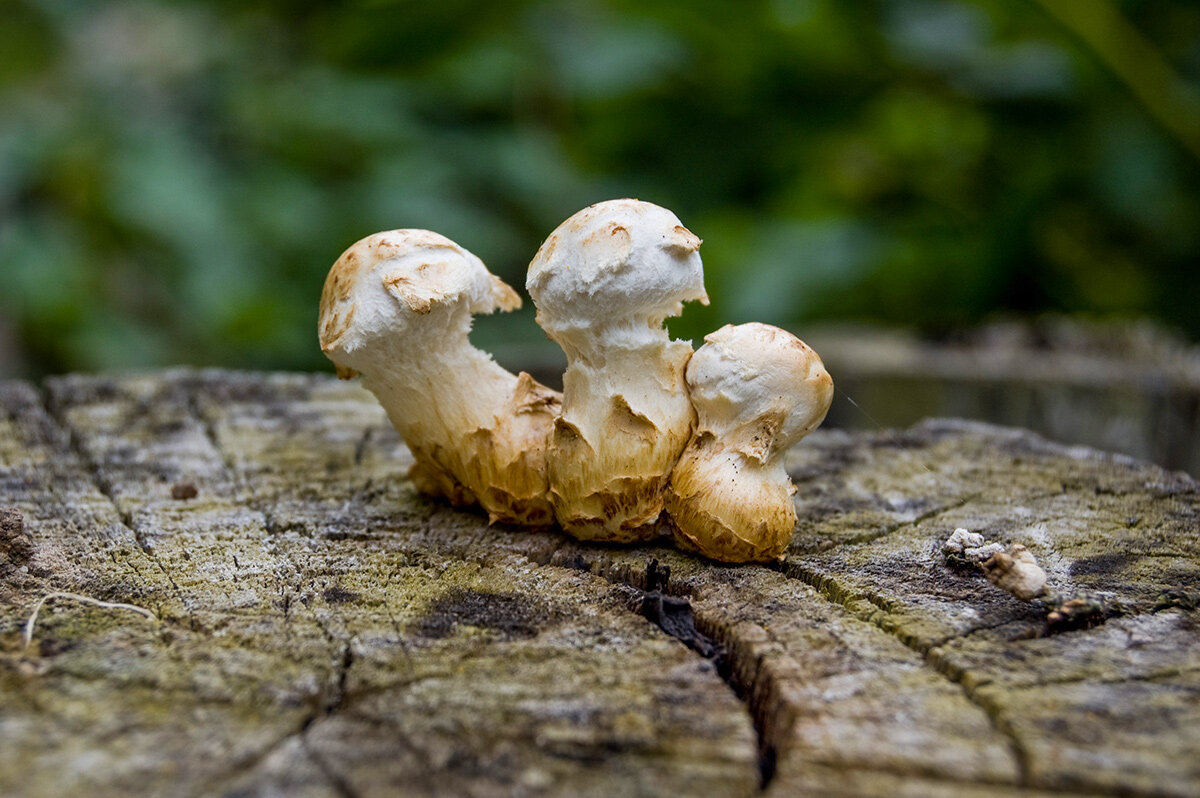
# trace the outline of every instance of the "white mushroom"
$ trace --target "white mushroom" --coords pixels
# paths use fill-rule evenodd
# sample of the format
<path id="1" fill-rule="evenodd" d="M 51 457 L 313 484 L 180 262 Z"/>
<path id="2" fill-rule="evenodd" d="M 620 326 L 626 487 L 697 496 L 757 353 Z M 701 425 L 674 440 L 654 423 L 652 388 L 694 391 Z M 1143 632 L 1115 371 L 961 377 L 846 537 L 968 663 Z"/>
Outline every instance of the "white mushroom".
<path id="1" fill-rule="evenodd" d="M 707 336 L 687 366 L 687 383 L 699 418 L 696 430 L 672 474 L 666 506 L 677 528 L 677 543 L 718 561 L 733 562 L 780 560 L 791 538 L 797 519 L 791 496 L 796 492 L 781 458 L 787 449 L 822 423 L 833 396 L 833 382 L 816 353 L 792 334 L 771 325 L 751 323 L 736 326 L 728 325 Z"/>
<path id="2" fill-rule="evenodd" d="M 950 553 L 961 554 L 970 549 L 976 549 L 984 545 L 985 539 L 982 534 L 970 532 L 968 529 L 960 527 L 955 529 L 943 545 L 943 550 Z"/>
<path id="3" fill-rule="evenodd" d="M 943 552 L 956 555 L 972 563 L 980 565 L 995 554 L 1004 551 L 1003 545 L 998 543 L 986 543 L 983 534 L 971 532 L 965 528 L 956 528 L 943 545 Z"/>
<path id="4" fill-rule="evenodd" d="M 1001 551 L 994 554 L 982 564 L 985 575 L 991 583 L 1023 601 L 1029 602 L 1045 593 L 1047 578 L 1045 571 L 1040 567 L 1032 553 L 1023 544 L 1012 544 L 1007 552 Z"/>
<path id="5" fill-rule="evenodd" d="M 690 343 L 671 340 L 663 325 L 667 317 L 680 314 L 684 301 L 707 301 L 698 249 L 701 243 L 670 211 L 647 202 L 622 198 L 593 205 L 568 218 L 547 238 L 531 263 L 526 284 L 537 308 L 537 321 L 567 355 L 562 416 L 555 422 L 548 458 L 550 493 L 557 519 L 564 529 L 580 539 L 638 541 L 658 534 L 652 524 L 658 518 L 669 473 L 687 442 L 695 419 L 682 374 L 692 351 Z"/>
<path id="6" fill-rule="evenodd" d="M 319 327 L 321 347 L 344 379 L 361 373 L 364 384 L 378 399 L 413 453 L 415 463 L 410 475 L 419 491 L 445 497 L 455 504 L 481 503 L 491 520 L 537 526 L 553 523 L 545 473 L 545 444 L 561 398 L 525 373 L 514 376 L 468 342 L 472 314 L 517 309 L 521 300 L 511 287 L 490 273 L 478 258 L 443 236 L 424 230 L 396 230 L 368 236 L 350 247 L 331 268 L 321 297 Z"/>

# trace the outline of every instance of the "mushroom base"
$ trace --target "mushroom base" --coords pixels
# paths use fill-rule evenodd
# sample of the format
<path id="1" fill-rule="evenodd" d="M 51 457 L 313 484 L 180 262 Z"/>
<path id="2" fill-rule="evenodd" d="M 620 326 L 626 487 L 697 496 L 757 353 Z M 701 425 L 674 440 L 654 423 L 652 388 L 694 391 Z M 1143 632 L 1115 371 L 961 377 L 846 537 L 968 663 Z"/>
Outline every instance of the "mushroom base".
<path id="1" fill-rule="evenodd" d="M 680 548 L 698 553 L 710 559 L 731 563 L 772 562 L 782 559 L 794 532 L 797 518 L 791 496 L 795 490 L 785 475 L 782 481 L 775 479 L 770 471 L 734 452 L 714 452 L 711 446 L 697 446 L 695 441 L 684 454 L 672 475 L 664 506 L 673 521 L 675 542 Z M 699 441 L 712 441 L 706 436 Z"/>
<path id="2" fill-rule="evenodd" d="M 518 495 L 503 487 L 494 484 L 481 488 L 477 494 L 458 480 L 448 471 L 436 462 L 426 457 L 414 454 L 415 461 L 408 474 L 409 478 L 419 493 L 435 498 L 443 499 L 453 506 L 462 507 L 478 504 L 488 513 L 490 523 L 505 523 L 521 526 L 541 528 L 552 526 L 555 520 L 552 507 L 542 490 L 530 495 Z"/>
<path id="3" fill-rule="evenodd" d="M 447 499 L 451 504 L 462 506 L 477 503 L 489 514 L 489 522 L 534 527 L 548 527 L 554 523 L 554 511 L 549 499 L 546 469 L 546 444 L 554 419 L 560 410 L 560 395 L 535 381 L 524 371 L 514 381 L 509 399 L 498 409 L 489 426 L 476 428 L 464 435 L 441 424 L 396 424 L 416 460 L 408 476 L 421 493 Z"/>
<path id="4" fill-rule="evenodd" d="M 611 480 L 607 489 L 580 496 L 563 496 L 552 489 L 551 498 L 559 523 L 566 532 L 579 540 L 624 543 L 645 542 L 661 536 L 657 521 L 664 507 L 664 496 L 667 480 L 666 476 L 651 478 L 623 478 Z"/>
<path id="5" fill-rule="evenodd" d="M 589 435 L 598 442 L 594 446 L 577 425 L 561 417 L 555 421 L 548 459 L 550 498 L 558 521 L 565 531 L 581 540 L 630 543 L 650 540 L 661 535 L 655 524 L 662 510 L 670 473 L 690 434 L 690 423 L 684 423 L 678 431 L 665 425 L 665 433 L 643 416 L 635 426 L 630 420 L 633 416 L 619 395 L 603 420 L 603 431 L 591 430 Z M 690 422 L 691 409 L 688 405 L 685 421 Z"/>

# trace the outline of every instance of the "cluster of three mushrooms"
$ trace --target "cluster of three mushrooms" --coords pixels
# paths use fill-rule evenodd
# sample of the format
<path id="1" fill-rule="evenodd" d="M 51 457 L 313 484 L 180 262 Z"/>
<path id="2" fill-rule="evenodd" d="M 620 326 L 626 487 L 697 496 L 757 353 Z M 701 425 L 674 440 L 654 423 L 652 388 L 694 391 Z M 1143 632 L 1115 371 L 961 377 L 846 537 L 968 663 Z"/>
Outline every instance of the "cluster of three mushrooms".
<path id="1" fill-rule="evenodd" d="M 815 353 L 789 333 L 760 323 L 725 327 L 710 335 L 695 354 L 687 342 L 671 340 L 662 324 L 688 301 L 707 302 L 697 239 L 671 212 L 650 203 L 618 199 L 588 207 L 565 221 L 547 238 L 530 265 L 527 286 L 537 308 L 537 321 L 568 357 L 561 396 L 524 374 L 512 375 L 468 342 L 471 314 L 518 308 L 520 299 L 473 255 L 442 236 L 427 231 L 401 230 L 377 234 L 354 244 L 332 267 L 321 299 L 321 346 L 345 378 L 360 373 L 414 453 L 412 479 L 419 490 L 459 504 L 478 502 L 494 521 L 541 527 L 554 521 L 580 539 L 630 542 L 658 536 L 660 514 L 666 508 L 678 543 L 718 560 L 740 562 L 778 559 L 790 539 L 796 518 L 781 453 L 822 421 L 832 394 L 832 382 Z"/>

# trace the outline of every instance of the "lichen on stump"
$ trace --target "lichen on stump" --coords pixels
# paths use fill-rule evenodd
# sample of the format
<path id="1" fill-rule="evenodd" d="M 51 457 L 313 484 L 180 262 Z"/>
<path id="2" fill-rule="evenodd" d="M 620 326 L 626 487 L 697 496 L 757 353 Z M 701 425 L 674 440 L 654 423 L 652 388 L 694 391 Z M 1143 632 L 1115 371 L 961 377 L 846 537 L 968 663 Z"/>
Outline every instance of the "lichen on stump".
<path id="1" fill-rule="evenodd" d="M 816 432 L 787 456 L 788 471 L 798 485 L 796 536 L 779 568 L 721 566 L 663 547 L 617 548 L 577 542 L 555 531 L 521 531 L 419 496 L 405 475 L 413 461 L 372 397 L 356 386 L 316 376 L 176 371 L 127 378 L 77 377 L 0 384 L 0 505 L 7 523 L 0 576 L 0 795 L 412 794 L 678 795 L 820 794 L 1009 794 L 1014 787 L 1079 793 L 1194 795 L 1200 782 L 1200 488 L 1193 479 L 1132 461 L 1050 444 L 1026 432 L 957 422 L 929 422 L 902 433 Z M 1034 552 L 1056 597 L 1100 596 L 1105 610 L 1080 626 L 1050 624 L 1048 604 L 1019 602 L 973 570 L 952 567 L 940 545 L 959 526 Z M 159 620 L 67 602 L 44 606 L 28 652 L 20 633 L 34 602 L 56 590 L 145 607 Z"/>

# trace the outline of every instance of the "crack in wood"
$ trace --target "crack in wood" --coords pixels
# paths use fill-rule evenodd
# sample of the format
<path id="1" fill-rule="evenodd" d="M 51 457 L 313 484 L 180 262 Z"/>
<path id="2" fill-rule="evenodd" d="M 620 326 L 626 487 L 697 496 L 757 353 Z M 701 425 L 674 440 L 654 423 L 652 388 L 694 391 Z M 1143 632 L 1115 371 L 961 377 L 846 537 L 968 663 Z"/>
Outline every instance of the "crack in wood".
<path id="1" fill-rule="evenodd" d="M 198 394 L 200 387 L 200 381 L 196 380 L 185 385 L 185 406 L 189 417 L 198 423 L 210 445 L 221 459 L 224 471 L 230 476 L 235 484 L 240 481 L 241 475 L 234 463 L 231 454 L 221 445 L 214 421 L 203 409 L 200 405 Z"/>
<path id="2" fill-rule="evenodd" d="M 203 378 L 185 380 L 185 407 L 190 418 L 196 422 L 203 431 L 206 440 L 220 459 L 222 476 L 243 498 L 239 501 L 260 518 L 266 544 L 288 529 L 282 526 L 267 500 L 249 489 L 247 476 L 238 465 L 235 457 L 223 444 L 216 428 L 216 420 L 201 406 L 201 394 L 204 389 Z M 308 610 L 307 614 L 334 650 L 341 644 L 341 659 L 352 658 L 350 642 L 339 638 L 329 627 L 316 610 L 300 602 Z M 289 583 L 277 577 L 277 584 L 284 591 L 282 605 L 285 638 L 292 639 L 292 617 L 293 601 L 290 593 L 286 592 L 288 587 L 299 589 L 299 585 Z M 298 573 L 301 569 L 286 551 L 272 545 L 272 555 L 278 563 L 290 566 L 293 572 Z M 344 688 L 346 673 L 341 672 L 337 682 Z M 338 704 L 343 698 L 339 695 L 333 702 Z M 235 566 L 240 568 L 234 554 Z M 348 672 L 349 662 L 343 666 Z"/>
<path id="3" fill-rule="evenodd" d="M 775 775 L 776 755 L 775 741 L 769 740 L 764 727 L 765 708 L 756 703 L 756 696 L 762 694 L 739 680 L 737 667 L 729 648 L 701 631 L 689 599 L 672 589 L 669 566 L 662 566 L 657 559 L 650 559 L 640 577 L 634 574 L 619 575 L 608 568 L 595 573 L 587 560 L 571 558 L 555 564 L 553 555 L 569 544 L 564 540 L 544 562 L 537 563 L 543 567 L 561 567 L 593 573 L 628 591 L 627 608 L 645 618 L 667 635 L 677 640 L 701 658 L 711 662 L 716 672 L 746 708 L 756 737 L 759 754 L 758 767 L 760 790 L 766 791 Z"/>
<path id="4" fill-rule="evenodd" d="M 1018 786 L 1030 787 L 1030 770 L 1029 753 L 1025 744 L 1003 715 L 1003 708 L 982 698 L 977 690 L 969 687 L 965 681 L 965 671 L 958 671 L 947 666 L 943 659 L 932 655 L 934 648 L 917 640 L 911 635 L 899 634 L 894 625 L 885 622 L 878 611 L 863 612 L 861 602 L 866 601 L 886 615 L 892 611 L 885 600 L 867 593 L 845 589 L 831 577 L 816 572 L 800 563 L 790 560 L 785 562 L 781 570 L 784 575 L 807 584 L 828 600 L 842 606 L 857 617 L 873 624 L 921 656 L 923 662 L 944 678 L 958 686 L 970 703 L 983 711 L 991 724 L 1007 741 L 1017 769 Z"/>
<path id="5" fill-rule="evenodd" d="M 337 664 L 331 694 L 325 702 L 324 709 L 326 715 L 331 715 L 342 709 L 346 703 L 348 695 L 347 688 L 349 673 L 354 663 L 353 638 L 345 642 L 340 659 Z"/>
<path id="6" fill-rule="evenodd" d="M 1037 781 L 1054 781 L 1046 791 L 1056 792 L 1066 783 L 1091 792 L 1111 794 L 1140 792 L 1137 787 L 1091 784 L 1091 770 L 1058 775 L 1058 763 L 1046 763 L 1041 747 L 1046 741 L 1024 723 L 1012 728 L 1014 710 L 1007 699 L 1011 694 L 998 691 L 980 678 L 981 672 L 970 657 L 954 657 L 939 648 L 985 629 L 977 628 L 968 633 L 943 635 L 945 625 L 935 625 L 933 633 L 905 625 L 909 619 L 925 617 L 906 603 L 893 598 L 887 582 L 856 582 L 817 558 L 811 563 L 796 559 L 777 569 L 781 575 L 812 587 L 820 600 L 808 600 L 808 589 L 788 588 L 783 580 L 769 574 L 770 587 L 783 592 L 773 594 L 762 586 L 763 606 L 744 622 L 730 616 L 726 587 L 738 591 L 740 584 L 759 586 L 758 576 L 749 579 L 752 569 L 744 570 L 740 577 L 725 573 L 719 566 L 707 571 L 696 565 L 699 577 L 673 585 L 664 569 L 651 562 L 641 571 L 637 559 L 655 550 L 630 551 L 581 546 L 566 538 L 533 541 L 508 538 L 505 531 L 484 532 L 454 511 L 419 503 L 415 506 L 429 511 L 423 523 L 412 509 L 395 521 L 399 555 L 408 564 L 437 569 L 449 562 L 487 563 L 489 556 L 526 555 L 531 562 L 592 572 L 605 578 L 630 600 L 630 609 L 654 623 L 658 630 L 684 643 L 694 655 L 710 662 L 748 711 L 751 724 L 758 737 L 763 785 L 790 786 L 796 769 L 783 756 L 791 747 L 800 761 L 817 769 L 919 778 L 950 785 L 1013 786 L 997 774 L 1018 771 L 1021 784 L 1029 784 L 1031 768 L 1024 745 L 1034 746 Z M 331 494 L 327 491 L 348 489 L 331 485 L 348 471 L 351 458 L 355 466 L 376 473 L 378 463 L 366 453 L 374 451 L 370 427 L 356 440 L 337 437 L 337 456 L 307 452 L 296 461 L 311 464 L 289 475 L 288 480 L 272 477 L 259 484 L 257 474 L 278 466 L 266 453 L 280 451 L 290 456 L 291 440 L 255 439 L 246 447 L 238 436 L 251 424 L 257 403 L 244 416 L 242 409 L 227 410 L 223 400 L 209 402 L 209 396 L 220 397 L 219 378 L 206 376 L 182 379 L 167 376 L 167 380 L 186 389 L 170 391 L 169 418 L 174 422 L 176 407 L 186 393 L 187 411 L 199 424 L 223 465 L 222 489 L 236 488 L 226 504 L 258 514 L 252 521 L 255 548 L 237 551 L 236 569 L 244 572 L 231 575 L 250 591 L 265 578 L 270 594 L 260 604 L 241 612 L 214 611 L 215 618 L 227 615 L 254 619 L 273 607 L 281 608 L 285 656 L 301 658 L 311 677 L 299 707 L 293 706 L 288 720 L 307 712 L 299 728 L 294 728 L 229 774 L 230 781 L 258 767 L 282 746 L 293 745 L 282 760 L 278 756 L 269 769 L 273 775 L 279 762 L 302 762 L 310 779 L 320 770 L 322 788 L 326 782 L 341 795 L 354 795 L 357 788 L 365 791 L 370 780 L 346 766 L 340 756 L 345 724 L 370 723 L 359 718 L 366 708 L 359 699 L 374 692 L 403 689 L 402 683 L 372 684 L 371 675 L 378 666 L 370 636 L 355 636 L 363 629 L 357 609 L 348 604 L 331 607 L 298 599 L 303 593 L 320 592 L 322 585 L 312 586 L 314 568 L 324 575 L 321 557 L 333 556 L 339 567 L 354 567 L 360 553 L 368 549 L 362 542 L 387 546 L 391 539 L 380 536 L 336 538 L 323 533 L 322 524 L 337 517 L 340 523 L 358 523 L 357 514 L 365 513 L 363 524 L 377 524 L 382 505 L 377 499 L 385 493 L 371 489 L 371 478 L 357 490 L 346 480 L 352 494 Z M 804 605 L 822 616 L 822 601 L 846 610 L 828 611 L 829 617 L 861 619 L 872 627 L 868 632 L 856 621 L 850 625 L 859 631 L 840 639 L 842 648 L 857 654 L 878 643 L 897 656 L 892 637 L 917 654 L 917 660 L 904 653 L 900 655 L 913 675 L 932 669 L 935 675 L 922 675 L 921 684 L 935 684 L 937 696 L 949 696 L 963 717 L 971 717 L 972 734 L 985 735 L 997 766 L 970 770 L 941 769 L 940 760 L 927 759 L 880 761 L 877 767 L 867 758 L 840 767 L 835 749 L 813 748 L 811 755 L 789 736 L 796 727 L 794 718 L 768 714 L 789 705 L 779 694 L 789 688 L 806 688 L 802 681 L 820 675 L 798 671 L 798 663 L 808 663 L 793 646 L 809 632 L 803 624 L 786 633 L 778 626 L 779 639 L 770 630 L 782 610 L 769 607 L 774 595 L 793 595 L 805 594 Z M 88 450 L 105 453 L 106 440 L 86 438 L 65 423 L 68 411 L 86 433 L 93 416 L 74 414 L 72 402 L 84 406 L 93 392 L 77 393 L 72 382 L 61 395 L 66 407 L 61 417 L 51 419 L 64 437 L 54 448 L 71 452 L 90 472 L 79 484 L 93 483 L 95 490 L 106 498 L 141 554 L 124 542 L 118 552 L 110 541 L 97 543 L 113 562 L 131 570 L 141 581 L 158 586 L 159 597 L 169 596 L 163 580 L 144 567 L 147 560 L 160 569 L 182 603 L 181 586 L 165 565 L 176 562 L 165 515 L 151 515 L 138 509 L 140 496 L 129 492 L 137 483 L 124 481 L 120 462 L 107 463 L 108 455 L 97 456 L 98 463 L 86 455 Z M 989 502 L 987 491 L 980 491 L 952 503 L 929 510 L 910 520 L 896 523 L 838 541 L 837 548 L 856 545 L 871 568 L 880 565 L 879 552 L 901 551 L 920 561 L 929 551 L 911 551 L 910 536 L 873 548 L 865 544 L 918 525 L 983 498 L 988 508 L 980 517 L 1007 517 L 996 502 Z M 1109 679 L 1042 679 L 1034 665 L 1022 678 L 1041 678 L 1030 687 L 1043 687 L 1085 681 L 1099 685 L 1162 681 L 1166 687 L 1175 687 L 1176 676 L 1196 674 L 1195 669 L 1163 667 L 1147 674 Z M 382 597 L 387 624 L 395 633 L 396 641 L 388 641 L 387 652 L 397 652 L 394 642 L 404 648 L 403 602 L 394 603 L 392 583 L 406 578 L 393 568 L 387 571 Z M 309 408 L 290 405 L 282 410 L 289 437 L 301 430 Z M 203 566 L 221 558 L 218 580 L 229 580 L 227 557 L 198 547 L 195 555 Z M 212 664 L 224 683 L 235 684 L 242 672 L 223 659 Z M 1172 609 L 1185 603 L 1193 601 L 1189 595 L 1162 600 L 1160 610 Z M 194 597 L 202 596 L 198 583 L 183 576 L 192 563 L 177 572 Z M 1145 557 L 1191 557 L 1181 546 L 1178 556 L 1159 547 Z M 783 774 L 773 783 L 774 752 L 778 746 Z M 978 657 L 996 653 L 987 638 L 980 638 Z M 1177 519 L 1196 517 L 1195 512 L 1184 506 L 1171 511 Z M 411 669 L 410 664 L 399 662 L 388 665 L 391 675 Z M 272 401 L 271 388 L 264 383 L 256 402 Z M 263 728 L 267 740 L 283 731 L 280 726 Z M 887 571 L 888 577 L 908 579 L 910 571 Z M 1003 495 L 1017 502 L 1027 486 Z M 1137 501 L 1147 502 L 1145 482 L 1138 491 Z M 137 436 L 156 434 L 153 427 L 139 428 Z M 494 547 L 486 543 L 490 533 L 502 538 Z M 354 458 L 347 457 L 342 444 L 354 446 Z M 978 718 L 967 707 L 966 700 L 984 714 Z M 325 727 L 323 721 L 340 716 L 338 724 Z M 126 537 L 114 525 L 113 541 Z M 735 706 L 728 711 L 741 723 L 739 709 Z M 965 701 L 941 679 L 963 691 Z M 200 438 L 192 427 L 190 442 L 195 445 Z M 1037 494 L 1033 499 L 1057 496 L 1059 492 Z M 986 773 L 979 778 L 963 777 L 963 773 Z M 43 394 L 43 405 L 50 416 L 49 400 Z M 346 497 L 346 503 L 339 512 L 336 501 Z M 205 452 L 206 459 L 216 467 L 216 458 Z M 820 634 L 836 634 L 836 629 L 821 629 Z M 1147 532 L 1146 544 L 1159 542 Z M 153 549 L 157 540 L 164 562 Z M 362 657 L 361 668 L 353 672 L 358 657 Z M 1131 492 L 1115 482 L 1117 492 Z M 960 479 L 953 489 L 956 495 L 962 487 Z M 961 589 L 961 580 L 946 588 Z M 307 526 L 293 527 L 299 517 Z M 155 537 L 160 522 L 164 533 Z M 997 628 L 1020 618 L 997 623 Z M 312 499 L 313 490 L 325 492 Z M 122 512 L 120 504 L 135 510 Z M 125 436 L 136 443 L 143 438 Z M 465 649 L 463 655 L 469 659 L 473 654 Z M 253 482 L 257 492 L 251 491 L 248 482 Z M 943 734 L 942 727 L 929 727 Z M 158 504 L 148 507 L 158 513 Z M 1148 508 L 1145 515 L 1156 518 Z M 266 434 L 275 434 L 271 425 Z M 119 383 L 107 381 L 109 388 Z M 183 602 L 191 618 L 191 608 Z M 333 472 L 334 459 L 339 472 Z M 745 725 L 738 727 L 745 736 Z M 674 564 L 676 560 L 660 555 Z M 299 547 L 292 545 L 300 537 Z"/>
<path id="7" fill-rule="evenodd" d="M 368 425 L 364 430 L 355 447 L 353 457 L 353 464 L 357 466 L 361 465 L 365 455 L 367 447 L 375 428 Z"/>
<path id="8" fill-rule="evenodd" d="M 173 575 L 159 557 L 134 519 L 133 514 L 118 502 L 113 484 L 105 478 L 99 464 L 87 451 L 78 428 L 71 424 L 64 411 L 47 391 L 41 391 L 42 408 L 51 420 L 64 432 L 71 452 L 84 467 L 84 471 L 97 492 L 107 500 L 121 524 L 131 536 L 139 548 L 160 571 L 171 586 L 176 598 L 187 615 L 189 628 L 195 631 L 201 630 L 191 607 L 185 598 L 183 592 Z M 158 615 L 161 620 L 170 621 L 160 603 Z"/>
<path id="9" fill-rule="evenodd" d="M 345 777 L 335 769 L 325 756 L 313 745 L 310 735 L 313 727 L 319 721 L 319 717 L 314 716 L 303 728 L 300 734 L 300 738 L 303 749 L 322 775 L 341 798 L 359 798 L 359 794 Z"/>
<path id="10" fill-rule="evenodd" d="M 203 794 L 220 795 L 230 794 L 230 788 L 240 777 L 251 773 L 293 740 L 299 740 L 307 727 L 312 723 L 315 715 L 311 713 L 301 719 L 297 725 L 251 756 L 235 764 L 232 768 L 208 781 Z"/>

